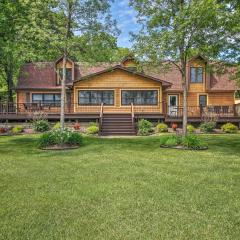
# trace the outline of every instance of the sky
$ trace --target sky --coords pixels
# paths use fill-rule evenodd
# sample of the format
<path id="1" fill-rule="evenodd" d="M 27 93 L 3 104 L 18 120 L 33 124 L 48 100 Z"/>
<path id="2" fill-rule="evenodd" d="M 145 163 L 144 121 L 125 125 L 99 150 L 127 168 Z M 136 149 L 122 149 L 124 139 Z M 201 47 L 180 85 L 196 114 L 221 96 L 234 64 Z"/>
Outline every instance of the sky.
<path id="1" fill-rule="evenodd" d="M 139 30 L 139 26 L 137 23 L 135 10 L 131 7 L 129 5 L 129 0 L 115 0 L 111 8 L 111 10 L 113 18 L 117 20 L 117 25 L 121 32 L 120 36 L 118 38 L 118 46 L 121 47 L 131 47 L 130 37 L 129 33 L 130 31 L 135 32 Z"/>

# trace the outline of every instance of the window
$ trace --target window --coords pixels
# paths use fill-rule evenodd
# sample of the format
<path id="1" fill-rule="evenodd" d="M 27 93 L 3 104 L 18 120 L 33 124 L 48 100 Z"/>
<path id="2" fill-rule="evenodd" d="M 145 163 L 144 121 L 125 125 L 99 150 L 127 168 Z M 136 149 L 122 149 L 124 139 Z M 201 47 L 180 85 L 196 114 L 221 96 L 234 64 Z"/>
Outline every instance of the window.
<path id="1" fill-rule="evenodd" d="M 80 90 L 78 93 L 78 104 L 81 105 L 101 105 L 101 103 L 104 103 L 106 105 L 114 105 L 114 91 L 112 90 Z"/>
<path id="2" fill-rule="evenodd" d="M 202 83 L 203 81 L 203 68 L 201 67 L 191 67 L 191 73 L 190 80 L 191 78 L 191 83 Z"/>
<path id="3" fill-rule="evenodd" d="M 43 93 L 45 94 L 39 93 L 34 94 L 36 93 L 32 94 L 32 101 L 33 103 L 50 104 L 60 105 L 61 95 L 62 94 L 56 93 Z"/>
<path id="4" fill-rule="evenodd" d="M 157 90 L 123 90 L 121 93 L 121 104 L 124 105 L 129 105 L 132 103 L 135 105 L 157 105 L 158 101 L 158 94 Z"/>
<path id="5" fill-rule="evenodd" d="M 72 69 L 70 68 L 66 68 L 66 81 L 71 81 L 72 79 Z M 57 84 L 59 85 L 61 84 L 61 80 L 63 75 L 63 69 L 62 68 L 58 69 L 58 71 Z"/>
<path id="6" fill-rule="evenodd" d="M 204 107 L 208 106 L 207 105 L 207 95 L 199 95 L 199 106 Z"/>

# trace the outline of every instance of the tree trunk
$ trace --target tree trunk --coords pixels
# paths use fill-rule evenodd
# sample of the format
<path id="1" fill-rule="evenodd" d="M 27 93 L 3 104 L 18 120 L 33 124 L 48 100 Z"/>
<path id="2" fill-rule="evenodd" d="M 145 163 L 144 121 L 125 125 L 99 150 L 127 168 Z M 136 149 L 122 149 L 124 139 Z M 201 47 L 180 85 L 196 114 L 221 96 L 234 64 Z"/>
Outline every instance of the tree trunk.
<path id="1" fill-rule="evenodd" d="M 4 68 L 6 69 L 4 69 L 6 77 L 7 89 L 8 93 L 7 91 L 7 98 L 8 102 L 13 102 L 13 74 L 12 67 L 10 66 L 6 67 Z"/>
<path id="2" fill-rule="evenodd" d="M 66 50 L 64 50 L 63 63 L 62 79 L 61 98 L 61 108 L 60 121 L 61 129 L 64 129 L 65 121 L 65 97 L 66 93 L 65 95 L 66 89 L 65 90 L 66 86 L 66 69 L 67 57 Z"/>
<path id="3" fill-rule="evenodd" d="M 183 132 L 183 136 L 186 136 L 187 134 L 187 126 L 188 118 L 187 120 L 188 116 L 188 106 L 187 101 L 188 89 L 186 79 L 185 75 L 183 80 L 183 84 L 184 82 L 183 87 L 183 127 L 182 125 Z"/>

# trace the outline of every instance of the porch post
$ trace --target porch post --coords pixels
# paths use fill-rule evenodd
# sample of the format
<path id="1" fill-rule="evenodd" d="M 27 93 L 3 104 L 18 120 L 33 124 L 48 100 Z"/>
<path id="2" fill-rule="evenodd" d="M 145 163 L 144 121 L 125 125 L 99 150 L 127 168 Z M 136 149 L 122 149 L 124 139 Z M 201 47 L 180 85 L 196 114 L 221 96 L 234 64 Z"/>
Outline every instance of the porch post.
<path id="1" fill-rule="evenodd" d="M 236 104 L 233 105 L 233 110 L 234 116 L 237 116 L 237 113 Z"/>

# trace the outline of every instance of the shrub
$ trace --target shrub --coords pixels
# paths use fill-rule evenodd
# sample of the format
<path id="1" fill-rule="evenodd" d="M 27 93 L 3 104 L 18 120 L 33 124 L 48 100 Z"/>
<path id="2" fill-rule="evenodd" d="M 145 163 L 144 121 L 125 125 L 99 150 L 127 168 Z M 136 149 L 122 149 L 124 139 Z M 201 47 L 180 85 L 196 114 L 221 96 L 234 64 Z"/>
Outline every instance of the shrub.
<path id="1" fill-rule="evenodd" d="M 160 145 L 173 146 L 180 145 L 182 143 L 182 139 L 181 136 L 173 135 L 169 135 L 171 136 L 165 136 L 160 139 Z"/>
<path id="2" fill-rule="evenodd" d="M 53 129 L 60 129 L 61 127 L 61 126 L 60 122 L 57 122 L 53 127 Z"/>
<path id="3" fill-rule="evenodd" d="M 34 130 L 38 132 L 44 132 L 49 130 L 50 129 L 49 124 L 47 120 L 37 120 L 33 122 Z"/>
<path id="4" fill-rule="evenodd" d="M 95 122 L 89 122 L 89 127 L 96 126 L 94 127 L 98 127 L 98 124 Z"/>
<path id="5" fill-rule="evenodd" d="M 199 149 L 203 147 L 204 147 L 208 146 L 196 135 L 192 135 L 190 134 L 186 136 L 182 139 L 182 142 L 183 146 L 184 146 L 188 148 L 195 149 Z"/>
<path id="6" fill-rule="evenodd" d="M 238 127 L 231 123 L 227 123 L 225 124 L 221 127 L 221 130 L 226 133 L 237 133 L 238 131 Z"/>
<path id="7" fill-rule="evenodd" d="M 160 123 L 156 126 L 157 132 L 168 132 L 168 126 L 164 123 Z"/>
<path id="8" fill-rule="evenodd" d="M 99 131 L 99 127 L 95 126 L 91 126 L 86 129 L 87 134 L 97 134 Z"/>
<path id="9" fill-rule="evenodd" d="M 76 122 L 73 127 L 75 130 L 80 130 L 80 123 Z"/>
<path id="10" fill-rule="evenodd" d="M 194 133 L 196 130 L 194 126 L 189 124 L 188 126 L 187 124 L 187 132 L 190 133 Z"/>
<path id="11" fill-rule="evenodd" d="M 23 132 L 23 128 L 24 130 L 23 126 L 19 125 L 16 125 L 16 126 L 12 128 L 12 133 L 17 134 Z"/>
<path id="12" fill-rule="evenodd" d="M 141 119 L 138 123 L 138 134 L 141 135 L 148 135 L 152 132 L 153 124 L 150 122 L 144 119 Z"/>
<path id="13" fill-rule="evenodd" d="M 216 127 L 216 122 L 205 122 L 201 124 L 200 127 L 201 131 L 205 133 L 209 133 L 213 132 L 215 127 Z"/>
<path id="14" fill-rule="evenodd" d="M 66 128 L 67 129 L 55 129 L 49 132 L 42 134 L 40 138 L 39 139 L 38 144 L 40 148 L 56 145 L 65 145 L 65 144 L 73 146 L 74 145 L 81 145 L 82 143 L 82 136 L 78 133 L 71 131 L 70 130 Z"/>
<path id="15" fill-rule="evenodd" d="M 185 137 L 174 135 L 169 136 L 165 136 L 160 139 L 160 145 L 164 145 L 167 146 L 172 147 L 176 146 L 181 145 L 187 148 L 192 149 L 198 149 L 208 146 L 196 135 L 190 135 L 190 134 Z"/>
<path id="16" fill-rule="evenodd" d="M 172 136 L 168 138 L 165 144 L 168 146 L 177 146 L 178 145 L 178 141 L 176 137 L 174 136 Z"/>

